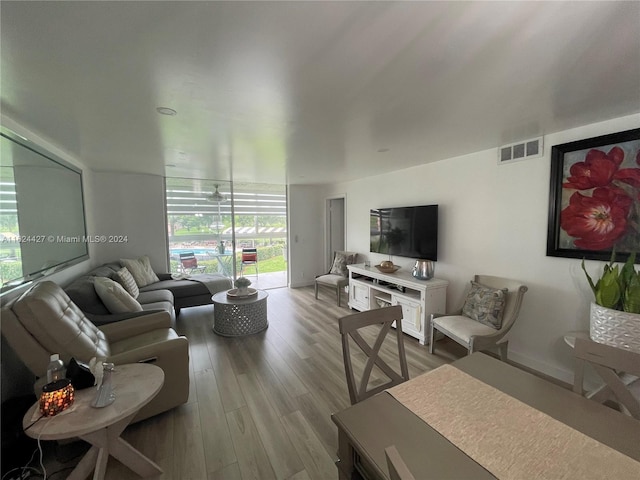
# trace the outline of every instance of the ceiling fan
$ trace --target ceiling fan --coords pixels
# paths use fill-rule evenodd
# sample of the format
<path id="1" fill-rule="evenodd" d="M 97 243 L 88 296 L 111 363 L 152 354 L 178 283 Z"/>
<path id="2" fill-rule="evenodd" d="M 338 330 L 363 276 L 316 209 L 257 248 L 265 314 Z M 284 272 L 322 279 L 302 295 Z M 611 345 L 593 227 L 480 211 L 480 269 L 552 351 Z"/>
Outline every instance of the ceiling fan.
<path id="1" fill-rule="evenodd" d="M 227 199 L 225 196 L 220 193 L 218 189 L 220 187 L 217 185 L 215 185 L 215 191 L 211 194 L 207 196 L 206 195 L 206 200 L 210 202 L 217 203 L 225 202 Z"/>

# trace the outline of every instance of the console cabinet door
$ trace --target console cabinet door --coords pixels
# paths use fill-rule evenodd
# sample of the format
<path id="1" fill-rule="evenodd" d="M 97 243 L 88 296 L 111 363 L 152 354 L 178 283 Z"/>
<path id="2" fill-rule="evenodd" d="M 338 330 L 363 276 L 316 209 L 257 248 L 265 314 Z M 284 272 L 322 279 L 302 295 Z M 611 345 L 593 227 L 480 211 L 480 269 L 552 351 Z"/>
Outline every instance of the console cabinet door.
<path id="1" fill-rule="evenodd" d="M 422 310 L 419 302 L 410 300 L 404 297 L 394 295 L 392 298 L 392 305 L 401 305 L 403 314 L 402 325 L 404 332 L 414 337 L 421 339 L 425 338 L 424 326 L 422 320 Z"/>
<path id="2" fill-rule="evenodd" d="M 365 311 L 370 309 L 370 301 L 369 303 L 370 290 L 369 285 L 359 282 L 351 280 L 350 285 L 350 307 L 354 308 L 360 311 Z"/>

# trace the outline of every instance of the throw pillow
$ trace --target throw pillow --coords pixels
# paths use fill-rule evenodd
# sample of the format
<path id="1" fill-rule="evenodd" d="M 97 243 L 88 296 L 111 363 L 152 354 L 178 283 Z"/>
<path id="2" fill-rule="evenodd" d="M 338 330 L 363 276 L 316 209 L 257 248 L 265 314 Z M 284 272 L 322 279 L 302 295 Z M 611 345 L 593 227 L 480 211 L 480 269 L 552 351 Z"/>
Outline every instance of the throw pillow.
<path id="1" fill-rule="evenodd" d="M 344 277 L 348 277 L 348 272 L 347 265 L 355 263 L 356 254 L 352 252 L 338 251 L 335 254 L 334 260 L 331 269 L 329 273 L 334 274 L 340 275 Z"/>
<path id="2" fill-rule="evenodd" d="M 466 298 L 462 311 L 463 315 L 495 329 L 500 329 L 502 325 L 502 320 L 506 298 L 508 289 L 498 289 L 490 287 L 471 281 L 471 288 Z"/>
<path id="3" fill-rule="evenodd" d="M 143 310 L 139 302 L 135 299 L 118 283 L 106 277 L 95 277 L 94 281 L 94 285 L 96 292 L 107 308 L 112 313 L 124 313 L 141 311 Z"/>
<path id="4" fill-rule="evenodd" d="M 139 289 L 137 284 L 135 280 L 129 271 L 125 266 L 120 269 L 114 275 L 114 280 L 124 287 L 124 288 L 133 298 L 137 298 L 139 295 Z"/>
<path id="5" fill-rule="evenodd" d="M 148 256 L 143 256 L 137 259 L 120 259 L 121 265 L 127 268 L 133 277 L 138 287 L 142 287 L 159 281 L 159 279 L 151 267 Z"/>

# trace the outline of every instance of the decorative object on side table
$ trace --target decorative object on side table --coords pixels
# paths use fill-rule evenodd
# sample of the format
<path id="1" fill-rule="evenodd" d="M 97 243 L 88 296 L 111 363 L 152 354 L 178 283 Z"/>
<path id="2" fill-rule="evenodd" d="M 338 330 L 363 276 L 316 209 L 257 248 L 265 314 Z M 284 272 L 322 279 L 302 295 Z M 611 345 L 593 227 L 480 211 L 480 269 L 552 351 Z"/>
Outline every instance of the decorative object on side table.
<path id="1" fill-rule="evenodd" d="M 249 287 L 251 285 L 251 281 L 245 277 L 240 277 L 235 280 L 234 284 L 236 288 L 228 291 L 227 294 L 228 297 L 246 297 L 258 294 L 257 293 L 257 290 Z"/>
<path id="2" fill-rule="evenodd" d="M 634 265 L 636 254 L 632 253 L 620 270 L 618 265 L 614 266 L 615 254 L 614 250 L 609 264 L 605 264 L 602 275 L 595 284 L 586 270 L 583 259 L 582 266 L 595 297 L 595 302 L 591 302 L 590 329 L 590 336 L 593 341 L 633 351 L 640 353 L 640 273 L 635 270 Z"/>
<path id="3" fill-rule="evenodd" d="M 65 378 L 44 385 L 39 401 L 40 411 L 44 416 L 54 416 L 71 406 L 74 401 L 75 392 L 70 380 Z"/>

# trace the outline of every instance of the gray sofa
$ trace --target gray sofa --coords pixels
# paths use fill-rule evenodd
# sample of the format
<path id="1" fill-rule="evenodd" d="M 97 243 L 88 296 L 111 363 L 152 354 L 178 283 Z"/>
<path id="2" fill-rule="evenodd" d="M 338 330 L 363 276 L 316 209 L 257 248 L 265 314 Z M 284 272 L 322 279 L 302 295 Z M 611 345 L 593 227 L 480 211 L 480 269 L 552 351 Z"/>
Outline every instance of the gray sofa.
<path id="1" fill-rule="evenodd" d="M 144 311 L 119 314 L 111 314 L 96 292 L 93 282 L 95 277 L 106 277 L 111 278 L 122 266 L 116 262 L 105 264 L 90 271 L 75 280 L 65 287 L 64 291 L 95 325 L 102 325 L 131 318 L 145 315 L 151 312 L 164 311 L 169 312 L 173 321 L 179 313 L 181 308 L 200 305 L 211 304 L 211 298 L 214 293 L 232 288 L 232 280 L 219 274 L 207 275 L 194 275 L 192 279 L 174 280 L 169 273 L 156 273 L 160 281 L 141 288 L 137 299 Z M 210 280 L 204 283 L 194 280 L 198 278 Z"/>

